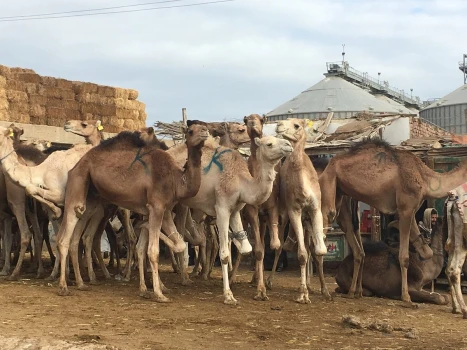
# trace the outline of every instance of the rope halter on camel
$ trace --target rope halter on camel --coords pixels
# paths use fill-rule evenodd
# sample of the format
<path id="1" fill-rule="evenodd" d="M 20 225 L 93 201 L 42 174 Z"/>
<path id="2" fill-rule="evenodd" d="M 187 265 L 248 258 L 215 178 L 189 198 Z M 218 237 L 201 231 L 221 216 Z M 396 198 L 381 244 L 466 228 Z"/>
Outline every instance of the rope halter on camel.
<path id="1" fill-rule="evenodd" d="M 229 230 L 229 235 L 228 233 L 229 239 L 236 239 L 237 241 L 241 241 L 247 239 L 247 232 L 244 230 L 236 232 L 235 233 Z"/>

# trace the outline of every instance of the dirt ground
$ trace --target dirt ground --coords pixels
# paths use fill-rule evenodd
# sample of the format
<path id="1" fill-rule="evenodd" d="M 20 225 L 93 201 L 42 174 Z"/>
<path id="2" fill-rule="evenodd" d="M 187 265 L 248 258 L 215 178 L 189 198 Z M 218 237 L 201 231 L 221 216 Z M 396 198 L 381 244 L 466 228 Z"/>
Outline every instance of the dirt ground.
<path id="1" fill-rule="evenodd" d="M 238 275 L 240 283 L 231 287 L 240 304 L 236 306 L 223 305 L 222 284 L 219 267 L 215 268 L 212 280 L 206 281 L 196 278 L 192 286 L 181 286 L 179 276 L 171 271 L 170 265 L 164 262 L 161 275 L 164 282 L 171 291 L 168 295 L 173 303 L 160 304 L 139 297 L 136 271 L 131 282 L 107 281 L 102 280 L 89 291 L 79 291 L 71 285 L 72 296 L 62 297 L 57 295 L 57 283 L 34 279 L 31 274 L 24 274 L 20 280 L 13 282 L 0 279 L 0 303 L 2 307 L 2 316 L 0 322 L 0 349 L 90 349 L 226 349 L 235 348 L 302 349 L 306 348 L 323 349 L 467 349 L 466 327 L 467 323 L 460 315 L 453 315 L 449 306 L 422 305 L 417 309 L 404 308 L 399 301 L 376 298 L 345 299 L 334 293 L 335 283 L 332 275 L 327 275 L 326 282 L 334 297 L 333 301 L 325 301 L 318 292 L 319 282 L 314 278 L 315 292 L 310 295 L 311 304 L 303 305 L 294 302 L 299 281 L 299 270 L 290 266 L 286 271 L 278 273 L 274 289 L 269 292 L 270 301 L 261 302 L 253 300 L 256 288 L 248 283 L 251 278 L 251 272 L 247 266 L 242 266 Z M 352 315 L 373 326 L 355 329 L 345 325 L 342 317 L 346 315 Z"/>

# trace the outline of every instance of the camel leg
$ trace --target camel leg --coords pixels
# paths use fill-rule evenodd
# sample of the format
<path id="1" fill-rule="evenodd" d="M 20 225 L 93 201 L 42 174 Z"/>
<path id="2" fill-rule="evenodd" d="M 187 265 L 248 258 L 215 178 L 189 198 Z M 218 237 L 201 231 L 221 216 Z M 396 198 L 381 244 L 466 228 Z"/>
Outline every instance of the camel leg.
<path id="1" fill-rule="evenodd" d="M 136 249 L 137 256 L 138 260 L 139 282 L 139 286 L 140 296 L 146 298 L 150 298 L 152 295 L 148 293 L 146 284 L 145 273 L 145 267 L 146 253 L 148 245 L 148 237 L 149 233 L 147 227 L 147 223 L 146 225 L 142 224 L 145 225 L 141 227 L 140 234 L 137 242 Z"/>
<path id="2" fill-rule="evenodd" d="M 237 300 L 235 299 L 231 290 L 230 289 L 228 271 L 228 263 L 230 255 L 230 251 L 228 248 L 228 236 L 230 216 L 231 214 L 228 209 L 220 205 L 216 205 L 216 222 L 219 233 L 219 251 L 222 268 L 223 286 L 224 304 L 235 305 L 237 304 Z"/>
<path id="3" fill-rule="evenodd" d="M 49 255 L 51 262 L 52 265 L 54 265 L 56 258 L 50 242 L 50 236 L 48 226 L 49 221 L 48 220 L 45 220 L 41 221 L 41 229 L 43 233 L 44 242 L 45 242 Z"/>
<path id="4" fill-rule="evenodd" d="M 57 253 L 55 260 L 53 269 L 49 277 L 46 278 L 46 280 L 54 280 L 57 278 L 60 268 L 60 253 L 58 247 L 58 238 L 59 228 L 62 223 L 54 219 L 52 219 L 53 215 L 53 214 L 50 210 L 46 210 L 48 211 L 49 220 L 51 221 L 53 229 L 55 233 L 55 237 Z"/>
<path id="5" fill-rule="evenodd" d="M 447 305 L 449 302 L 447 298 L 446 298 L 442 295 L 438 293 L 433 292 L 429 292 L 422 289 L 420 290 L 410 290 L 409 288 L 409 293 L 411 297 L 412 301 L 417 302 L 426 303 L 430 303 L 438 305 Z"/>
<path id="6" fill-rule="evenodd" d="M 181 273 L 178 262 L 177 261 L 174 254 L 173 250 L 169 249 L 169 253 L 171 260 L 171 264 L 174 272 L 178 274 L 180 274 Z"/>
<path id="7" fill-rule="evenodd" d="M 272 289 L 273 281 L 275 276 L 278 263 L 282 251 L 282 247 L 284 244 L 284 238 L 285 228 L 289 219 L 286 211 L 283 207 L 280 211 L 280 226 L 278 231 L 279 239 L 281 243 L 279 249 L 275 250 L 275 257 L 271 273 L 266 282 L 266 287 L 270 290 Z M 290 225 L 288 234 L 292 233 L 294 236 L 292 225 Z"/>
<path id="8" fill-rule="evenodd" d="M 115 259 L 116 261 L 117 267 L 117 271 L 120 272 L 120 261 L 118 244 L 116 234 L 111 224 L 107 220 L 105 227 L 105 231 L 109 240 L 109 243 L 113 252 L 111 252 L 110 259 Z M 113 260 L 109 260 L 109 267 L 113 267 Z"/>
<path id="9" fill-rule="evenodd" d="M 4 219 L 4 232 L 3 239 L 4 253 L 5 259 L 2 271 L 0 272 L 0 276 L 6 276 L 9 274 L 11 267 L 11 250 L 13 241 L 12 224 L 12 218 L 8 218 Z"/>
<path id="10" fill-rule="evenodd" d="M 26 219 L 25 212 L 25 203 L 23 197 L 25 198 L 23 191 L 23 194 L 19 201 L 17 199 L 9 200 L 10 206 L 12 211 L 16 217 L 21 236 L 21 246 L 19 256 L 15 268 L 12 273 L 6 280 L 16 280 L 19 276 L 23 261 L 26 250 L 31 240 L 32 236 Z"/>
<path id="11" fill-rule="evenodd" d="M 62 210 L 57 206 L 54 204 L 63 202 L 63 200 L 61 192 L 57 195 L 51 197 L 54 199 L 44 198 L 45 192 L 46 191 L 50 192 L 51 191 L 39 188 L 34 185 L 28 185 L 25 189 L 27 194 L 35 199 L 40 202 L 44 204 L 51 210 L 53 214 L 53 218 L 56 219 L 60 218 L 62 214 Z"/>
<path id="12" fill-rule="evenodd" d="M 352 253 L 353 253 L 354 263 L 352 282 L 348 292 L 348 293 L 342 297 L 354 298 L 358 298 L 362 296 L 362 278 L 364 258 L 365 256 L 361 237 L 359 227 L 355 227 L 352 218 L 351 205 L 350 201 L 353 200 L 349 196 L 342 200 L 342 204 L 340 208 L 339 213 L 336 219 L 339 226 L 345 234 L 347 242 L 349 243 Z"/>
<path id="13" fill-rule="evenodd" d="M 100 238 L 101 238 L 107 217 L 104 216 L 104 209 L 101 203 L 98 203 L 96 209 L 90 218 L 85 231 L 83 235 L 83 239 L 85 248 L 85 254 L 87 263 L 88 275 L 90 280 L 89 284 L 96 284 L 97 282 L 96 276 L 94 271 L 92 257 L 93 248 L 96 247 L 96 255 L 99 251 L 100 260 L 98 256 L 99 265 L 105 274 L 107 279 L 111 278 L 109 273 L 106 268 L 103 262 L 100 245 Z M 98 244 L 94 246 L 94 238 L 98 238 Z M 102 264 L 99 263 L 102 259 Z"/>
<path id="14" fill-rule="evenodd" d="M 203 266 L 201 274 L 201 278 L 204 280 L 208 279 L 212 269 L 213 259 L 212 255 L 214 248 L 214 235 L 216 234 L 212 225 L 211 225 L 204 223 L 204 227 L 206 234 L 206 248 L 205 246 L 206 254 L 206 261 L 205 266 Z M 209 234 L 208 232 L 209 229 Z"/>
<path id="15" fill-rule="evenodd" d="M 37 215 L 37 202 L 35 202 L 33 211 L 26 209 L 26 213 L 32 225 L 34 236 L 34 250 L 36 259 L 35 262 L 37 265 L 37 271 L 36 278 L 43 278 L 45 271 L 43 266 L 42 255 L 43 242 L 44 240 L 43 231 L 40 226 Z"/>
<path id="16" fill-rule="evenodd" d="M 154 297 L 157 302 L 171 302 L 168 298 L 164 296 L 162 292 L 160 283 L 158 267 L 159 253 L 159 237 L 161 232 L 161 228 L 165 210 L 163 207 L 157 207 L 151 204 L 147 204 L 149 215 L 148 226 L 149 230 L 148 255 L 152 271 L 153 287 Z"/>
<path id="17" fill-rule="evenodd" d="M 301 219 L 301 209 L 290 209 L 288 213 L 289 215 L 290 222 L 296 234 L 298 246 L 298 250 L 297 254 L 298 260 L 300 264 L 300 279 L 299 296 L 295 301 L 299 303 L 306 304 L 311 302 L 309 298 L 308 291 L 306 284 L 306 273 L 308 258 L 307 252 L 305 246 L 304 238 L 304 234 Z"/>

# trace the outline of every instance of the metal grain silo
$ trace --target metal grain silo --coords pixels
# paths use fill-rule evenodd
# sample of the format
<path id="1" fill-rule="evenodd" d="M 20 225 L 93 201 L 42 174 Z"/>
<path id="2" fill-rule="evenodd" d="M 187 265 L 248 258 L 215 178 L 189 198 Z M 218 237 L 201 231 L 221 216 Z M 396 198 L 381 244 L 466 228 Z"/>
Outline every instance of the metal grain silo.
<path id="1" fill-rule="evenodd" d="M 434 102 L 420 111 L 419 116 L 455 134 L 466 134 L 467 132 L 466 122 L 467 116 L 467 83 L 442 98 Z"/>
<path id="2" fill-rule="evenodd" d="M 367 91 L 338 76 L 328 76 L 305 91 L 266 114 L 268 120 L 272 121 L 281 120 L 289 118 L 305 118 L 314 120 L 325 119 L 329 112 L 334 112 L 334 119 L 340 119 L 350 118 L 360 112 L 370 112 L 374 114 L 385 113 L 399 114 L 406 113 L 405 108 L 404 111 L 398 106 L 377 98 Z"/>

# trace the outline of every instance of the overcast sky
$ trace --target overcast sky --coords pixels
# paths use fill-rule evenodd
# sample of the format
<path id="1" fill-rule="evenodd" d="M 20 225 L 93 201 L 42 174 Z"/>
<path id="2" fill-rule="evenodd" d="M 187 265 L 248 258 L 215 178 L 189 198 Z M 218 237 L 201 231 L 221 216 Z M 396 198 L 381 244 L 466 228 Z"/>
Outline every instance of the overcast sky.
<path id="1" fill-rule="evenodd" d="M 136 89 L 140 92 L 139 99 L 147 105 L 147 126 L 158 120 L 166 121 L 181 120 L 181 107 L 186 107 L 189 118 L 208 120 L 234 120 L 252 113 L 266 113 L 323 79 L 327 61 L 341 61 L 342 44 L 345 44 L 346 60 L 355 68 L 375 77 L 381 71 L 381 80 L 387 80 L 391 85 L 409 92 L 413 87 L 413 95 L 425 99 L 443 96 L 463 84 L 463 77 L 457 66 L 467 49 L 465 37 L 465 19 L 467 15 L 467 1 L 463 0 L 273 0 L 237 0 L 230 2 L 199 6 L 107 15 L 27 21 L 5 22 L 0 19 L 0 64 L 34 69 L 38 74 Z M 0 17 L 89 9 L 112 6 L 139 4 L 151 0 L 40 0 L 2 1 Z M 175 2 L 148 6 L 165 6 L 204 2 L 213 0 L 180 0 Z"/>

